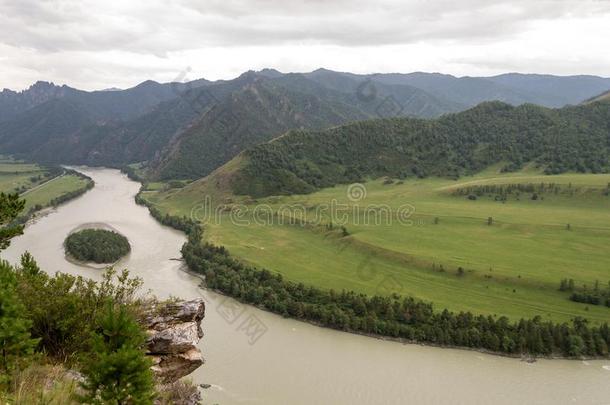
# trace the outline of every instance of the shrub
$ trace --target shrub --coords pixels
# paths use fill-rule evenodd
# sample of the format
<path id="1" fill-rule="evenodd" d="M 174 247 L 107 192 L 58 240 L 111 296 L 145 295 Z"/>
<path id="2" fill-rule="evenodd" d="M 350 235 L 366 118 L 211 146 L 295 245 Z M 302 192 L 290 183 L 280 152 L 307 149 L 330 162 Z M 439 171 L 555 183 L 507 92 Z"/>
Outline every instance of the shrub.
<path id="1" fill-rule="evenodd" d="M 16 289 L 16 279 L 11 267 L 5 262 L 0 262 L 0 367 L 0 386 L 9 382 L 10 375 L 33 353 L 34 348 L 37 344 L 37 340 L 31 338 L 30 332 L 31 322 L 24 316 L 25 310 L 23 305 L 20 301 Z"/>
<path id="2" fill-rule="evenodd" d="M 108 403 L 123 404 L 151 404 L 154 396 L 154 381 L 151 369 L 152 361 L 146 357 L 142 348 L 145 342 L 145 337 L 137 322 L 126 310 L 124 306 L 115 306 L 112 302 L 108 302 L 99 324 L 99 328 L 92 335 L 92 352 L 84 358 L 82 370 L 87 379 L 80 385 L 87 393 L 80 398 L 84 403 L 104 404 Z"/>

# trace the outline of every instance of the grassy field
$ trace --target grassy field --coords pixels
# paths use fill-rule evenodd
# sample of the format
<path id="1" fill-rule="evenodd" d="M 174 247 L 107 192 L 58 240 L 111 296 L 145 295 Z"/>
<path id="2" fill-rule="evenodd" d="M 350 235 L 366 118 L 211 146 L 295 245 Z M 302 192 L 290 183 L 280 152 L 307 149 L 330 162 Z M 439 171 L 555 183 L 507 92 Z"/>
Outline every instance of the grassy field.
<path id="1" fill-rule="evenodd" d="M 574 303 L 568 299 L 568 293 L 557 291 L 561 278 L 573 278 L 577 285 L 593 285 L 597 279 L 604 286 L 610 281 L 610 258 L 607 253 L 610 240 L 610 196 L 606 196 L 610 175 L 578 175 L 544 176 L 533 170 L 500 175 L 494 167 L 476 176 L 455 181 L 440 179 L 411 180 L 386 184 L 383 179 L 366 182 L 366 197 L 356 202 L 348 199 L 348 186 L 339 186 L 304 196 L 274 197 L 253 201 L 243 200 L 242 216 L 237 218 L 226 211 L 204 219 L 203 196 L 196 187 L 188 186 L 182 190 L 146 191 L 143 196 L 164 211 L 187 216 L 194 214 L 206 222 L 206 239 L 227 247 L 233 255 L 253 264 L 281 273 L 289 279 L 326 288 L 349 289 L 370 294 L 398 293 L 432 301 L 437 309 L 468 310 L 477 313 L 506 315 L 514 319 L 537 316 L 560 321 L 583 315 L 594 322 L 610 320 L 610 308 Z M 455 195 L 455 190 L 467 186 L 490 184 L 538 184 L 542 182 L 558 184 L 562 189 L 560 193 L 541 192 L 534 201 L 530 192 L 510 195 L 506 202 L 495 201 L 493 195 L 483 195 L 475 200 Z M 307 225 L 287 224 L 288 215 L 297 216 L 304 211 Z M 334 216 L 328 214 L 333 203 L 340 208 Z M 402 223 L 397 220 L 399 212 L 409 213 Z M 267 217 L 267 212 L 283 212 L 282 216 Z M 373 212 L 378 212 L 377 224 Z"/>
<path id="2" fill-rule="evenodd" d="M 65 194 L 82 188 L 87 185 L 87 180 L 75 175 L 69 174 L 64 174 L 60 171 L 53 174 L 48 169 L 35 164 L 26 163 L 14 160 L 3 156 L 0 160 L 0 192 L 19 192 L 22 198 L 26 200 L 24 213 L 34 206 L 48 206 L 52 200 Z"/>

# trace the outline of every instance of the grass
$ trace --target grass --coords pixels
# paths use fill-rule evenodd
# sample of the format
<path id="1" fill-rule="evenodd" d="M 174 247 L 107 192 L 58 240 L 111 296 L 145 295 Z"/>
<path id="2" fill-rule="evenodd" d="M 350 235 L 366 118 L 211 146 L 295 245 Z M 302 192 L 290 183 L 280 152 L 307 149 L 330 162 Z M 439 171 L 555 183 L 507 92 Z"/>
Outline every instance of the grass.
<path id="1" fill-rule="evenodd" d="M 34 364 L 13 376 L 10 393 L 4 392 L 0 390 L 0 403 L 20 405 L 45 404 L 52 405 L 60 405 L 75 404 L 80 403 L 75 399 L 75 394 L 78 390 L 78 382 L 75 381 L 64 367 L 60 365 L 42 365 Z"/>
<path id="2" fill-rule="evenodd" d="M 59 175 L 55 177 L 50 177 L 49 169 L 33 164 L 12 160 L 9 158 L 0 158 L 0 191 L 7 193 L 18 192 L 26 201 L 24 213 L 37 205 L 42 207 L 49 206 L 52 200 L 65 194 L 82 188 L 87 185 L 87 180 L 72 174 Z"/>
<path id="3" fill-rule="evenodd" d="M 56 178 L 36 189 L 22 196 L 26 201 L 26 210 L 36 205 L 47 206 L 50 202 L 53 199 L 69 192 L 83 188 L 87 185 L 87 180 L 77 176 L 69 174 Z"/>
<path id="4" fill-rule="evenodd" d="M 281 273 L 290 280 L 338 290 L 349 289 L 370 294 L 389 294 L 394 292 L 432 301 L 437 309 L 468 310 L 477 313 L 508 316 L 513 319 L 537 316 L 557 321 L 565 321 L 577 316 L 584 316 L 597 323 L 610 320 L 610 309 L 602 306 L 589 306 L 570 301 L 567 293 L 557 291 L 561 278 L 573 278 L 577 285 L 592 285 L 598 279 L 603 286 L 610 282 L 610 258 L 607 254 L 610 237 L 610 198 L 602 193 L 610 181 L 610 175 L 567 174 L 556 176 L 544 176 L 532 169 L 510 174 L 499 174 L 494 167 L 485 172 L 456 181 L 441 179 L 423 179 L 387 184 L 382 179 L 366 182 L 366 198 L 355 204 L 347 198 L 347 186 L 338 186 L 303 196 L 272 197 L 255 201 L 275 211 L 286 205 L 305 207 L 307 220 L 321 225 L 289 225 L 274 218 L 271 224 L 257 224 L 265 215 L 253 216 L 254 202 L 242 199 L 249 211 L 241 220 L 245 225 L 232 220 L 227 212 L 221 213 L 216 220 L 206 221 L 206 239 L 215 243 L 226 246 L 233 255 L 249 263 Z M 575 192 L 558 194 L 545 193 L 536 201 L 525 193 L 501 203 L 486 195 L 474 201 L 451 193 L 460 186 L 482 184 L 537 183 L 541 182 L 558 184 Z M 201 214 L 202 191 L 194 184 L 177 191 L 148 191 L 143 196 L 164 211 L 182 215 Z M 336 215 L 330 231 L 328 211 L 317 215 L 331 200 L 346 207 L 348 237 L 343 235 Z M 386 207 L 392 213 L 392 224 L 375 224 L 372 216 L 363 214 L 364 206 Z M 406 225 L 395 221 L 398 210 L 407 204 L 415 208 Z M 493 217 L 493 225 L 487 225 L 487 217 Z"/>

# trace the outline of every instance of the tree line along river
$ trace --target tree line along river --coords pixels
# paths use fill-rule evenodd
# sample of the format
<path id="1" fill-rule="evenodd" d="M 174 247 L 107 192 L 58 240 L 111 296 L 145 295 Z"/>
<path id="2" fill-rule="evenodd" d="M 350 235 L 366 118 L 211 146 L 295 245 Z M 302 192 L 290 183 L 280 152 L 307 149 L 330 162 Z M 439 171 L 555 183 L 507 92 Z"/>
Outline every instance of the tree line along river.
<path id="1" fill-rule="evenodd" d="M 84 195 L 63 205 L 29 224 L 23 235 L 14 239 L 10 247 L 2 253 L 3 258 L 14 263 L 25 250 L 30 251 L 43 269 L 49 272 L 61 271 L 97 279 L 103 270 L 66 260 L 62 244 L 68 233 L 86 224 L 101 224 L 115 229 L 129 239 L 132 251 L 117 263 L 116 268 L 128 268 L 132 274 L 144 279 L 144 288 L 161 298 L 173 296 L 184 298 L 205 297 L 206 315 L 203 322 L 204 336 L 200 344 L 207 362 L 190 377 L 198 384 L 212 384 L 204 393 L 204 404 L 540 404 L 610 404 L 610 361 L 540 360 L 534 363 L 469 351 L 407 345 L 326 329 L 274 315 L 200 288 L 200 279 L 184 271 L 179 249 L 185 241 L 185 234 L 159 224 L 150 216 L 146 208 L 135 204 L 134 197 L 140 186 L 115 169 L 95 168 L 76 168 L 95 180 L 95 187 Z"/>

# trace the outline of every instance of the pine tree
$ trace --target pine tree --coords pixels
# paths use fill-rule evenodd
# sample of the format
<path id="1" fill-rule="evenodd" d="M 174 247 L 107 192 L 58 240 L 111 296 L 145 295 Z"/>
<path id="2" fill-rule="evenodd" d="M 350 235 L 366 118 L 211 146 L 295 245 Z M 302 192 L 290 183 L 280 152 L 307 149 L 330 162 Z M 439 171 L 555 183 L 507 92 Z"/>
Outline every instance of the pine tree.
<path id="1" fill-rule="evenodd" d="M 0 385 L 8 382 L 13 371 L 26 361 L 33 352 L 38 340 L 32 339 L 30 333 L 31 321 L 23 317 L 25 310 L 18 297 L 15 287 L 16 283 L 14 271 L 8 263 L 2 261 L 0 264 Z"/>
<path id="2" fill-rule="evenodd" d="M 21 257 L 20 259 L 22 271 L 27 274 L 33 276 L 39 275 L 41 272 L 41 270 L 33 257 L 30 253 L 26 251 Z"/>
<path id="3" fill-rule="evenodd" d="M 79 399 L 84 403 L 101 404 L 114 404 L 118 405 L 129 404 L 139 405 L 152 404 L 154 395 L 154 383 L 152 373 L 150 369 L 151 362 L 145 355 L 142 349 L 145 342 L 145 337 L 138 324 L 123 306 L 117 306 L 109 302 L 100 322 L 100 329 L 92 336 L 92 351 L 83 361 L 83 366 L 82 370 L 86 378 L 82 387 L 87 393 Z"/>
<path id="4" fill-rule="evenodd" d="M 16 217 L 23 209 L 25 205 L 25 200 L 20 200 L 18 194 L 10 194 L 0 193 L 0 250 L 5 250 L 10 244 L 10 240 L 14 237 L 23 233 L 23 225 L 16 225 L 12 224 Z"/>

